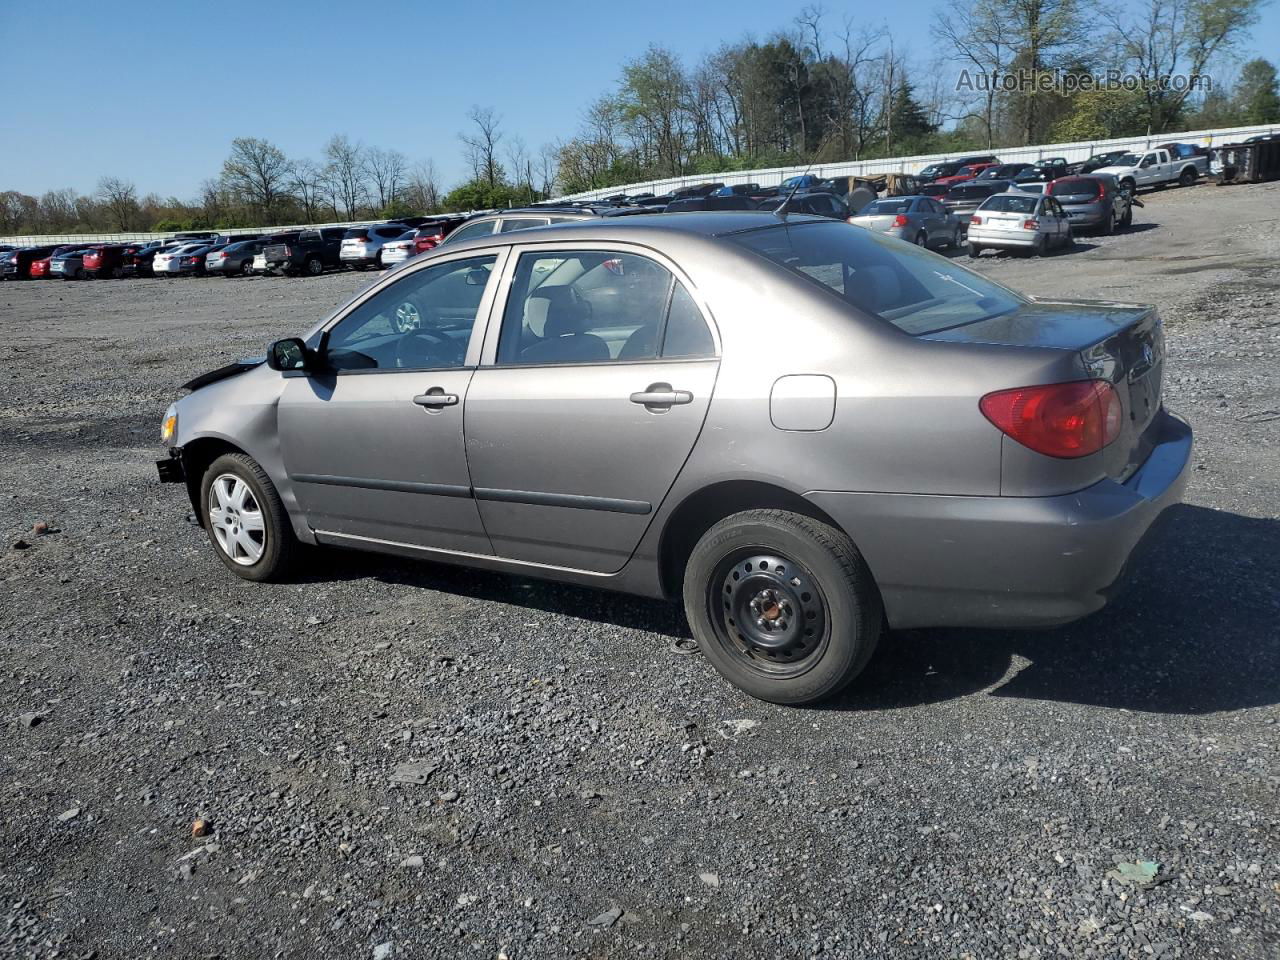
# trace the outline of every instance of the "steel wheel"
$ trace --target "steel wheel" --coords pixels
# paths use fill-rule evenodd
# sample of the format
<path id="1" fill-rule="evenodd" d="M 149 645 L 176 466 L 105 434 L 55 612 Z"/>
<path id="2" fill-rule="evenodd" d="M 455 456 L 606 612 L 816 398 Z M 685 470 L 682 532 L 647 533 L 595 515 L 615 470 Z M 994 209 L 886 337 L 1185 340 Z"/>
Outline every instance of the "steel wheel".
<path id="1" fill-rule="evenodd" d="M 721 561 L 708 585 L 709 613 L 718 644 L 751 670 L 772 679 L 799 675 L 814 665 L 829 640 L 826 596 L 811 572 L 792 559 L 774 551 L 739 551 Z"/>
<path id="2" fill-rule="evenodd" d="M 313 257 L 306 262 L 306 269 L 308 273 L 313 276 L 320 275 L 323 271 L 323 264 L 321 260 Z"/>
<path id="3" fill-rule="evenodd" d="M 260 560 L 267 545 L 267 533 L 261 508 L 248 484 L 241 478 L 231 473 L 224 473 L 215 478 L 209 490 L 208 515 L 211 530 L 219 547 L 235 563 L 242 566 L 251 566 Z"/>
<path id="4" fill-rule="evenodd" d="M 420 329 L 421 325 L 421 316 L 415 304 L 409 301 L 405 301 L 396 308 L 394 320 L 397 332 L 404 333 Z"/>

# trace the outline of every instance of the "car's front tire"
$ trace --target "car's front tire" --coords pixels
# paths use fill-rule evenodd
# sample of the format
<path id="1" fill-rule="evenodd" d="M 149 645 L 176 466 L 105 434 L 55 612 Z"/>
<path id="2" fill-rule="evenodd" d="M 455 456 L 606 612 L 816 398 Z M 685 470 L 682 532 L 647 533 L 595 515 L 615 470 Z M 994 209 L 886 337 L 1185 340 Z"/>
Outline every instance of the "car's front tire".
<path id="1" fill-rule="evenodd" d="M 206 470 L 201 483 L 202 519 L 215 553 L 228 569 L 243 579 L 258 581 L 278 580 L 288 573 L 297 550 L 297 543 L 286 512 L 274 486 L 263 469 L 248 455 L 237 453 L 220 456 Z"/>
<path id="2" fill-rule="evenodd" d="M 694 547 L 686 568 L 683 591 L 686 616 L 703 653 L 720 674 L 749 695 L 778 704 L 801 705 L 823 700 L 841 690 L 863 669 L 873 653 L 884 625 L 880 597 L 867 566 L 851 540 L 839 530 L 808 516 L 787 511 L 762 509 L 733 514 L 711 527 Z"/>

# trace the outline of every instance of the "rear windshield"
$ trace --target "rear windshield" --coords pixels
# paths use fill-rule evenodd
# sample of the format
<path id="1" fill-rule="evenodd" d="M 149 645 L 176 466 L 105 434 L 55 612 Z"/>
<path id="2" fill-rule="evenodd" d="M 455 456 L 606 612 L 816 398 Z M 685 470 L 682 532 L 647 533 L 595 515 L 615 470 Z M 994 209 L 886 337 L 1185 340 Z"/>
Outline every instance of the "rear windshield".
<path id="1" fill-rule="evenodd" d="M 366 240 L 368 239 L 369 232 L 367 228 L 355 228 L 348 229 L 344 235 L 343 239 Z"/>
<path id="2" fill-rule="evenodd" d="M 1050 192 L 1054 197 L 1085 195 L 1098 195 L 1102 193 L 1102 186 L 1098 181 L 1084 180 L 1058 180 L 1052 184 Z"/>
<path id="3" fill-rule="evenodd" d="M 321 234 L 317 231 L 304 231 L 299 234 L 299 242 L 317 242 L 322 239 Z"/>
<path id="4" fill-rule="evenodd" d="M 980 208 L 984 211 L 1009 212 L 1023 214 L 1029 214 L 1035 211 L 1038 201 L 1037 197 L 1029 195 L 1021 196 L 1007 193 L 993 196 L 987 199 Z"/>
<path id="5" fill-rule="evenodd" d="M 842 300 L 889 323 L 909 335 L 925 335 L 989 319 L 1018 309 L 1025 302 L 1018 294 L 927 251 L 870 231 L 850 230 L 842 223 L 808 223 L 780 225 L 733 235 L 727 238 L 831 292 Z"/>
<path id="6" fill-rule="evenodd" d="M 878 215 L 894 215 L 908 213 L 913 201 L 909 199 L 891 199 L 879 200 L 872 203 L 863 210 L 861 215 L 873 216 Z"/>
<path id="7" fill-rule="evenodd" d="M 958 199 L 989 196 L 993 191 L 993 186 L 984 184 L 974 184 L 972 185 L 961 185 L 954 188 L 947 195 Z"/>

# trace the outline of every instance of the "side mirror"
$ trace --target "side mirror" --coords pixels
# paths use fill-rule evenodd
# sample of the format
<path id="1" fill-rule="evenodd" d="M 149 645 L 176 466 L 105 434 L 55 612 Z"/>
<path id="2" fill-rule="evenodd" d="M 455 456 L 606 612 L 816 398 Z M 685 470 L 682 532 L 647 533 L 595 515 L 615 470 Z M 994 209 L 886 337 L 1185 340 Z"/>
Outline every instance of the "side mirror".
<path id="1" fill-rule="evenodd" d="M 267 352 L 267 364 L 271 369 L 279 371 L 309 370 L 315 367 L 315 354 L 298 338 L 287 338 L 275 342 L 270 345 Z"/>
<path id="2" fill-rule="evenodd" d="M 482 286 L 487 282 L 489 275 L 489 271 L 483 268 L 474 268 L 466 272 L 465 279 L 465 284 L 475 286 Z"/>

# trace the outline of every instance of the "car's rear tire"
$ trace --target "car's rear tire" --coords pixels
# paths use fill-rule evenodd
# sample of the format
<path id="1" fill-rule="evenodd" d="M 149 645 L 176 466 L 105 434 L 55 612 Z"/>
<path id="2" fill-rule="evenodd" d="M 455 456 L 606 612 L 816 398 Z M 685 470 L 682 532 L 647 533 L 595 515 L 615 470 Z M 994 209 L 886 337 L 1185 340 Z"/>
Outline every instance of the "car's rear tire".
<path id="1" fill-rule="evenodd" d="M 816 702 L 839 692 L 867 665 L 884 627 L 880 596 L 868 568 L 851 540 L 839 530 L 808 516 L 781 510 L 752 510 L 728 516 L 710 528 L 693 549 L 686 568 L 683 591 L 686 614 L 702 652 L 721 675 L 748 694 L 773 703 L 798 705 Z"/>
<path id="2" fill-rule="evenodd" d="M 324 268 L 322 260 L 318 257 L 312 257 L 307 259 L 305 266 L 305 272 L 311 276 L 317 276 L 321 274 Z"/>
<path id="3" fill-rule="evenodd" d="M 971 242 L 968 245 L 968 255 L 972 258 L 979 258 L 984 248 Z"/>
<path id="4" fill-rule="evenodd" d="M 1111 236 L 1115 231 L 1117 222 L 1116 220 L 1114 206 L 1108 213 L 1100 231 L 1104 235 Z"/>
<path id="5" fill-rule="evenodd" d="M 1179 176 L 1179 182 L 1181 186 L 1185 187 L 1194 185 L 1198 178 L 1197 172 L 1193 168 L 1189 167 L 1183 170 Z"/>
<path id="6" fill-rule="evenodd" d="M 250 456 L 239 453 L 220 456 L 207 468 L 201 482 L 201 518 L 215 553 L 227 568 L 241 578 L 253 581 L 278 580 L 287 574 L 292 565 L 298 545 L 286 512 L 277 492 L 266 473 Z"/>
<path id="7" fill-rule="evenodd" d="M 1042 257 L 1045 252 L 1045 243 L 1043 235 L 1037 235 L 1034 240 L 1028 251 L 1028 256 L 1033 257 Z"/>
<path id="8" fill-rule="evenodd" d="M 913 242 L 918 246 L 928 249 L 928 238 L 925 231 L 919 231 L 915 237 Z"/>
<path id="9" fill-rule="evenodd" d="M 1119 221 L 1119 226 L 1123 228 L 1129 227 L 1132 223 L 1133 216 L 1132 211 L 1132 206 L 1129 206 Z"/>

